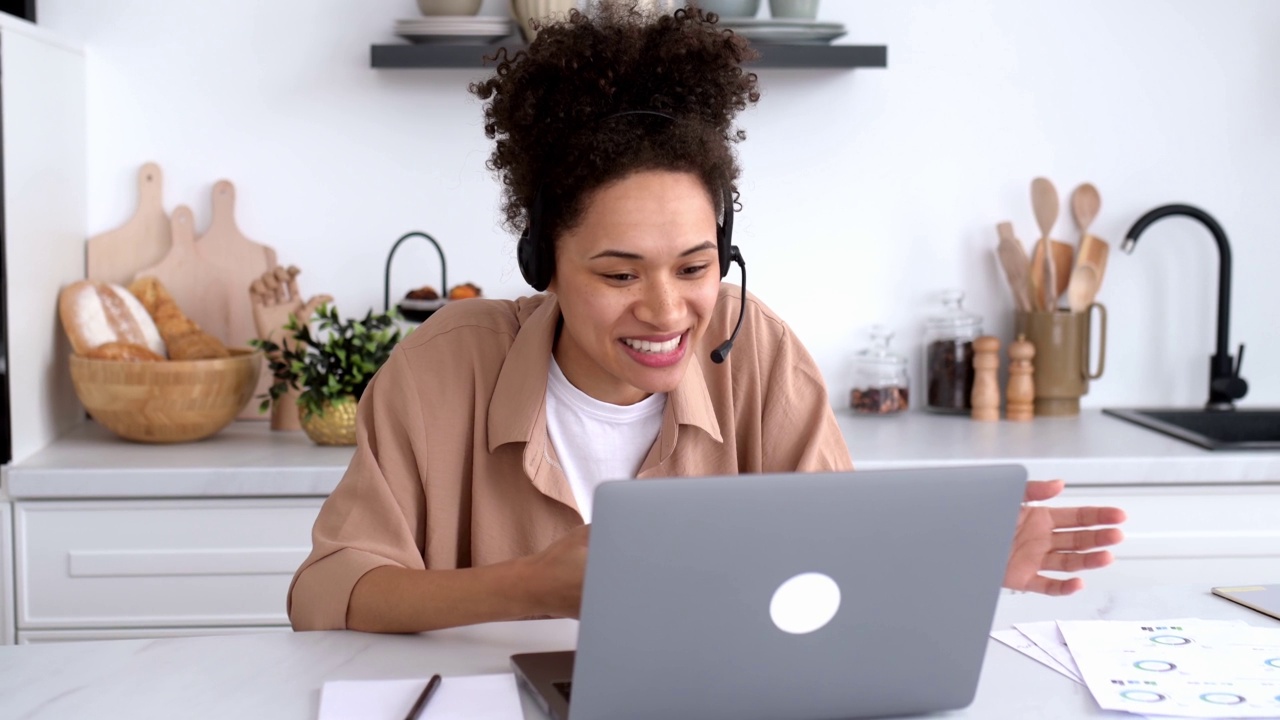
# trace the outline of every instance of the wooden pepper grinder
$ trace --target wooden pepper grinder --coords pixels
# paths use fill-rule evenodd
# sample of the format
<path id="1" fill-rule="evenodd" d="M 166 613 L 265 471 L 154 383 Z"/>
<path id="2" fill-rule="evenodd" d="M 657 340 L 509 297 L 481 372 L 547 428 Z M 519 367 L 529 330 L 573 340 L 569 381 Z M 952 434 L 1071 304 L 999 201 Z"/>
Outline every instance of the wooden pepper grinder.
<path id="1" fill-rule="evenodd" d="M 1032 360 L 1036 353 L 1034 344 L 1026 340 L 1024 335 L 1019 334 L 1016 340 L 1010 344 L 1008 349 L 1009 361 L 1009 376 L 1007 390 L 1007 419 L 1014 421 L 1029 421 L 1033 419 L 1035 391 L 1033 379 L 1034 370 Z"/>
<path id="2" fill-rule="evenodd" d="M 1000 340 L 993 336 L 982 336 L 974 339 L 974 382 L 971 394 L 972 419 L 982 421 L 999 421 L 1001 400 L 997 374 L 1000 362 L 999 356 Z"/>

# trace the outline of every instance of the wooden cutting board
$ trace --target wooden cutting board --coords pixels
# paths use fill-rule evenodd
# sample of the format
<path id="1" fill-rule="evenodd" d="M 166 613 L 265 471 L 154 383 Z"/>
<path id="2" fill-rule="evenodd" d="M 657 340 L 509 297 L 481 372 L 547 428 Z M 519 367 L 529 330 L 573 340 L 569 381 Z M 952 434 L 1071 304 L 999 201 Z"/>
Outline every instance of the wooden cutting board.
<path id="1" fill-rule="evenodd" d="M 159 263 L 136 272 L 136 277 L 155 277 L 163 283 L 185 315 L 194 321 L 204 330 L 225 343 L 227 330 L 226 305 L 223 299 L 227 293 L 220 279 L 210 271 L 207 262 L 200 257 L 196 251 L 194 216 L 189 207 L 179 206 L 173 212 L 171 223 L 172 247 Z"/>
<path id="2" fill-rule="evenodd" d="M 230 347 L 248 347 L 248 340 L 259 337 L 254 322 L 249 290 L 251 283 L 277 264 L 277 253 L 270 247 L 250 240 L 238 228 L 235 218 L 235 186 L 227 180 L 221 180 L 214 184 L 212 195 L 212 216 L 209 228 L 195 243 L 196 251 L 207 269 L 225 289 L 225 295 L 220 302 L 219 311 L 224 317 L 223 334 L 213 333 Z M 273 381 L 264 364 L 254 397 L 265 394 Z M 241 415 L 241 419 L 268 419 L 268 415 L 259 413 L 254 400 Z"/>
<path id="3" fill-rule="evenodd" d="M 89 238 L 86 250 L 88 279 L 127 285 L 139 271 L 159 263 L 169 251 L 172 243 L 170 219 L 164 210 L 162 202 L 162 171 L 156 163 L 145 163 L 138 173 L 138 203 L 134 215 L 120 227 Z"/>

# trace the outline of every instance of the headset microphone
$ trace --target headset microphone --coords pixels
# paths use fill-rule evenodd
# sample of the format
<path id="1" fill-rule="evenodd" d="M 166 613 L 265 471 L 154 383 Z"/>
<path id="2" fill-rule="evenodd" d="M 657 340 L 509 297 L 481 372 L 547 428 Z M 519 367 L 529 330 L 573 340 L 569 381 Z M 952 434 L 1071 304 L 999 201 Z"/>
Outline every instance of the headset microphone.
<path id="1" fill-rule="evenodd" d="M 723 363 L 731 349 L 742 326 L 745 315 L 747 293 L 746 288 L 746 272 L 745 263 L 737 246 L 730 246 L 730 260 L 737 263 L 740 268 L 742 278 L 741 287 L 741 300 L 739 316 L 730 337 L 723 343 L 713 350 L 710 356 L 714 363 Z"/>

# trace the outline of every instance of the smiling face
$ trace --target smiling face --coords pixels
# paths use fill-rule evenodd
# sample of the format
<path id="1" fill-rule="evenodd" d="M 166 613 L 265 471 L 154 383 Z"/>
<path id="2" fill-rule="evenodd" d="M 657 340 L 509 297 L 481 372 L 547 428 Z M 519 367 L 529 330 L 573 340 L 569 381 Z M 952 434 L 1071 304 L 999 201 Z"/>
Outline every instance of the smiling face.
<path id="1" fill-rule="evenodd" d="M 595 399 L 619 405 L 633 404 L 654 393 L 671 391 L 678 385 L 706 328 L 718 295 L 720 280 L 716 240 L 717 214 L 706 187 L 694 174 L 669 171 L 641 171 L 597 189 L 588 200 L 578 223 L 557 237 L 555 275 L 548 289 L 557 295 L 563 317 L 563 328 L 552 352 L 570 383 Z"/>

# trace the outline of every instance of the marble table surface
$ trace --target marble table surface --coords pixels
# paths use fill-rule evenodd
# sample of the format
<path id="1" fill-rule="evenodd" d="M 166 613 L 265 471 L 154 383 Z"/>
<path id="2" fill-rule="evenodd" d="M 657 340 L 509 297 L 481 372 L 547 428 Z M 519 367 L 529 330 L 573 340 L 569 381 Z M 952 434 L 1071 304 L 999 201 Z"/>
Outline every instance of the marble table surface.
<path id="1" fill-rule="evenodd" d="M 326 681 L 344 679 L 423 678 L 437 671 L 447 676 L 509 671 L 508 658 L 512 653 L 570 648 L 576 642 L 577 622 L 566 620 L 492 624 L 411 636 L 388 636 L 352 632 L 272 633 L 207 637 L 64 643 L 0 647 L 0 718 L 91 719 L 144 718 L 313 720 L 317 717 L 320 689 Z M 1213 596 L 1203 587 L 1166 586 L 1148 590 L 1119 592 L 1087 591 L 1063 599 L 1013 593 L 1002 595 L 993 628 L 1009 628 L 1013 622 L 1072 619 L 1151 620 L 1191 617 L 1244 620 L 1252 625 L 1274 627 L 1278 622 Z M 968 708 L 935 717 L 996 719 L 1136 717 L 1100 711 L 1086 689 L 995 641 L 989 641 L 976 701 Z M 526 697 L 526 718 L 541 717 Z"/>

